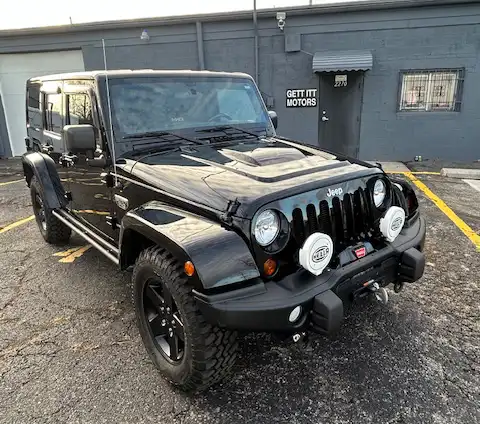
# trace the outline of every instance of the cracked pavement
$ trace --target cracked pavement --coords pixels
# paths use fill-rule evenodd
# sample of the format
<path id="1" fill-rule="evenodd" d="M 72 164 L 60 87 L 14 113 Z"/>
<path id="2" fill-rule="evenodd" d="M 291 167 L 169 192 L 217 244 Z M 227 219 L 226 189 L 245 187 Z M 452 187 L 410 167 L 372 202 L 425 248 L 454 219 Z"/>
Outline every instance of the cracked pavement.
<path id="1" fill-rule="evenodd" d="M 480 335 L 479 284 L 480 254 L 472 244 L 432 202 L 419 193 L 420 206 L 428 221 L 426 274 L 419 283 L 406 286 L 386 307 L 367 299 L 354 306 L 339 334 L 333 339 L 313 337 L 308 345 L 282 345 L 267 335 L 249 335 L 241 340 L 239 358 L 232 377 L 203 394 L 188 396 L 171 387 L 154 369 L 143 347 L 135 324 L 133 310 L 126 297 L 124 287 L 130 275 L 119 270 L 93 248 L 70 264 L 59 263 L 53 253 L 84 244 L 76 235 L 68 246 L 58 247 L 45 244 L 33 220 L 0 235 L 0 423 L 84 423 L 123 422 L 206 423 L 462 423 L 480 423 Z M 466 184 L 436 176 L 422 176 L 422 181 L 441 197 L 473 228 L 478 229 L 480 194 Z M 28 190 L 23 183 L 0 186 L 0 227 L 32 214 Z M 18 179 L 14 167 L 9 175 L 1 168 L 0 182 Z M 449 197 L 449 185 L 458 191 Z"/>

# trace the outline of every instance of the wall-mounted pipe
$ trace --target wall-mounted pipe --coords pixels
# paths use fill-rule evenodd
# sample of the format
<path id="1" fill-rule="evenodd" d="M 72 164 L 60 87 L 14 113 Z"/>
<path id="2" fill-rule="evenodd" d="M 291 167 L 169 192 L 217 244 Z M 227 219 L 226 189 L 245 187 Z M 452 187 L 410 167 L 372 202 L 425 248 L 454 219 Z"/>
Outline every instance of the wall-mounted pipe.
<path id="1" fill-rule="evenodd" d="M 253 14 L 254 36 L 254 58 L 255 76 L 255 80 L 258 86 L 259 82 L 259 39 L 258 32 L 257 11 L 257 7 L 256 0 L 254 0 L 253 3 Z"/>
<path id="2" fill-rule="evenodd" d="M 203 43 L 203 35 L 202 22 L 200 21 L 196 21 L 197 44 L 198 55 L 199 69 L 201 70 L 205 70 L 204 46 Z"/>

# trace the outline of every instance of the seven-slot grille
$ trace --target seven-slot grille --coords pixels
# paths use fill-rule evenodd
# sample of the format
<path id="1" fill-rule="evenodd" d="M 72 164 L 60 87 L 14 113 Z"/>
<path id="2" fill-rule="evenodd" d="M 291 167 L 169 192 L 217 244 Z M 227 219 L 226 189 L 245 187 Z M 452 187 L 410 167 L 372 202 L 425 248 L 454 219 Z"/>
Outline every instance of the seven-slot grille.
<path id="1" fill-rule="evenodd" d="M 330 235 L 334 243 L 335 253 L 339 253 L 345 246 L 365 236 L 373 228 L 373 219 L 367 193 L 363 188 L 359 188 L 352 193 L 345 193 L 342 198 L 338 197 L 331 198 L 330 202 L 326 200 L 322 200 L 317 204 L 308 204 L 303 212 L 301 208 L 295 208 L 292 213 L 292 233 L 300 248 L 308 236 L 315 232 L 321 232 Z"/>

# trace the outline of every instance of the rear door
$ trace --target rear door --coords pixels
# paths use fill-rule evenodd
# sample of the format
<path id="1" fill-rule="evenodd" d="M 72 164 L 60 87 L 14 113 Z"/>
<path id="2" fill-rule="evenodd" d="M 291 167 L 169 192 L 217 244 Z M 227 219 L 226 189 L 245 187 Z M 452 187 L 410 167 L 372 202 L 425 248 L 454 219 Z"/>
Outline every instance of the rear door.
<path id="1" fill-rule="evenodd" d="M 55 161 L 57 164 L 60 157 L 64 152 L 65 148 L 63 136 L 63 127 L 65 124 L 65 108 L 62 90 L 63 84 L 61 81 L 49 81 L 43 83 L 41 88 L 42 106 L 43 133 L 40 137 L 42 146 Z"/>
<path id="2" fill-rule="evenodd" d="M 63 134 L 63 128 L 65 121 L 65 108 L 64 97 L 62 91 L 63 81 L 48 81 L 48 82 L 29 84 L 27 90 L 27 133 L 30 140 L 30 145 L 34 150 L 38 150 L 49 155 L 53 160 L 65 191 L 69 190 L 67 170 L 61 163 L 61 159 L 65 151 L 65 146 Z"/>
<path id="3" fill-rule="evenodd" d="M 27 122 L 27 136 L 30 142 L 30 146 L 33 151 L 41 151 L 41 148 L 43 136 L 43 125 L 41 101 L 41 81 L 28 81 L 27 86 L 26 112 Z"/>

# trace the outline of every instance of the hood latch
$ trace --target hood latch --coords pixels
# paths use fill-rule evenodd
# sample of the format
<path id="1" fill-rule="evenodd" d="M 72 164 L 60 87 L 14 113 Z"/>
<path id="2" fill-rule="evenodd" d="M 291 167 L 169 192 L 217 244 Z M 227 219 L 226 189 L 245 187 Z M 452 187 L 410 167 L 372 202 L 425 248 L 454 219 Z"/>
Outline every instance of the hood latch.
<path id="1" fill-rule="evenodd" d="M 237 199 L 233 200 L 229 200 L 228 202 L 226 211 L 221 215 L 220 219 L 224 222 L 229 224 L 233 221 L 231 217 L 235 214 L 238 209 L 240 205 L 240 201 L 239 203 Z"/>

